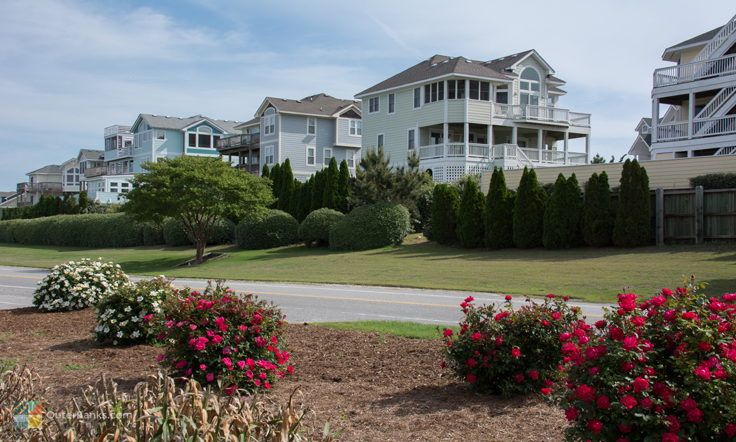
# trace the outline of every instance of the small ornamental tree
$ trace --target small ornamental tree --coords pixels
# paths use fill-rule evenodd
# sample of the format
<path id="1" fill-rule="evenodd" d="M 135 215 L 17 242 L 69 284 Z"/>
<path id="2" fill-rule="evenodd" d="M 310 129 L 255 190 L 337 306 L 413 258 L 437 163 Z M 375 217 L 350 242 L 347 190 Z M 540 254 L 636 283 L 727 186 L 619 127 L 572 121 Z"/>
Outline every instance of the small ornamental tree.
<path id="1" fill-rule="evenodd" d="M 619 199 L 613 231 L 613 243 L 618 247 L 636 247 L 645 245 L 651 242 L 651 203 L 648 177 L 646 171 L 637 161 L 627 159 L 624 164 L 620 182 Z"/>
<path id="2" fill-rule="evenodd" d="M 594 173 L 585 185 L 585 201 L 583 207 L 582 221 L 581 223 L 583 238 L 586 244 L 595 247 L 603 247 L 608 246 L 611 242 L 612 229 L 613 227 L 611 213 L 611 193 L 606 172 L 601 172 L 601 175 Z"/>
<path id="3" fill-rule="evenodd" d="M 334 210 L 338 208 L 339 202 L 339 171 L 336 159 L 333 156 L 330 160 L 326 173 L 326 180 L 324 189 L 322 206 Z"/>
<path id="4" fill-rule="evenodd" d="M 560 172 L 554 185 L 552 194 L 546 207 L 544 217 L 543 243 L 544 247 L 549 249 L 570 248 L 577 245 L 578 239 L 581 206 L 577 181 L 574 173 L 568 181 Z"/>
<path id="5" fill-rule="evenodd" d="M 562 336 L 565 371 L 569 378 L 555 395 L 571 424 L 566 432 L 570 440 L 625 440 L 636 441 L 733 440 L 736 435 L 736 293 L 709 297 L 702 292 L 703 285 L 696 286 L 692 280 L 687 286 L 673 291 L 664 288 L 656 297 L 640 303 L 634 293 L 619 294 L 618 308 L 606 311 L 603 320 L 596 322 L 596 331 L 582 330 Z"/>
<path id="6" fill-rule="evenodd" d="M 484 215 L 485 219 L 485 233 L 484 238 L 485 246 L 492 249 L 506 248 L 513 246 L 513 198 L 510 194 L 506 186 L 505 177 L 502 168 L 494 168 L 487 196 Z"/>
<path id="7" fill-rule="evenodd" d="M 457 237 L 461 245 L 466 248 L 475 248 L 482 247 L 484 242 L 483 215 L 484 211 L 485 199 L 477 184 L 474 180 L 466 180 L 457 214 Z"/>
<path id="8" fill-rule="evenodd" d="M 337 209 L 343 213 L 348 213 L 349 209 L 349 200 L 351 192 L 350 174 L 348 165 L 346 160 L 343 160 L 340 164 L 338 182 L 338 205 Z"/>
<path id="9" fill-rule="evenodd" d="M 530 248 L 542 246 L 542 241 L 544 212 L 547 198 L 546 193 L 539 184 L 534 170 L 525 168 L 522 175 L 518 189 L 513 212 L 513 234 L 514 244 L 520 248 Z"/>
<path id="10" fill-rule="evenodd" d="M 542 304 L 527 299 L 527 304 L 517 309 L 512 308 L 511 296 L 507 296 L 505 307 L 498 309 L 495 305 L 475 306 L 473 297 L 468 297 L 460 305 L 465 315 L 457 336 L 451 329 L 444 330 L 445 348 L 445 361 L 441 365 L 448 365 L 456 376 L 469 382 L 472 388 L 482 392 L 509 396 L 531 392 L 551 393 L 551 385 L 562 376 L 558 366 L 562 357 L 560 352 L 562 344 L 558 337 L 563 334 L 569 334 L 578 327 L 588 328 L 577 307 L 570 307 L 565 300 L 548 294 Z"/>
<path id="11" fill-rule="evenodd" d="M 239 219 L 263 209 L 273 201 L 267 180 L 244 173 L 217 158 L 183 156 L 172 159 L 161 159 L 155 163 L 144 163 L 143 167 L 147 172 L 135 176 L 132 180 L 134 187 L 128 194 L 123 210 L 138 219 L 160 221 L 165 217 L 175 218 L 195 245 L 197 262 L 202 262 L 207 241 L 215 223 L 222 218 Z"/>
<path id="12" fill-rule="evenodd" d="M 456 229 L 457 223 L 457 212 L 459 204 L 459 196 L 456 190 L 448 184 L 437 184 L 433 191 L 431 213 L 431 222 L 432 238 L 440 244 L 449 245 L 457 241 Z"/>

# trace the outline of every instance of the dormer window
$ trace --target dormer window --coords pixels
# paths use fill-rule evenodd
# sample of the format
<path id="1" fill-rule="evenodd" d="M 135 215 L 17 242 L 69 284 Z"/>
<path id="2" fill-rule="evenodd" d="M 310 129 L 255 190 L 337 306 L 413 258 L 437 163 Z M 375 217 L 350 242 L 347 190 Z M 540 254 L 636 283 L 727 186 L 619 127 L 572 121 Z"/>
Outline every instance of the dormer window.
<path id="1" fill-rule="evenodd" d="M 528 66 L 522 73 L 520 78 L 520 105 L 539 105 L 540 99 L 540 79 L 539 75 L 535 69 Z"/>
<path id="2" fill-rule="evenodd" d="M 192 132 L 187 132 L 187 146 L 193 148 L 213 148 L 216 144 L 216 143 L 221 137 L 217 135 L 213 135 L 213 131 L 211 127 L 203 125 L 198 127 Z"/>
<path id="3" fill-rule="evenodd" d="M 648 134 L 649 132 L 649 126 L 645 124 L 643 125 L 642 126 L 642 133 L 644 134 Z"/>

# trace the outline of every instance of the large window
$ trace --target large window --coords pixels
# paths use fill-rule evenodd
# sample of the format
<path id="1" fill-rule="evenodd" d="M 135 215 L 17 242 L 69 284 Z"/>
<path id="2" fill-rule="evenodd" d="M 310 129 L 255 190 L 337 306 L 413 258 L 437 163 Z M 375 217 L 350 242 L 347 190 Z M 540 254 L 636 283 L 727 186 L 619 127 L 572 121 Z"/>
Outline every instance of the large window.
<path id="1" fill-rule="evenodd" d="M 267 135 L 275 133 L 275 111 L 273 108 L 269 108 L 265 111 L 265 115 L 262 120 L 263 122 L 263 131 L 264 135 Z"/>
<path id="2" fill-rule="evenodd" d="M 79 177 L 80 169 L 78 168 L 71 168 L 66 170 L 65 183 L 68 186 L 78 185 L 79 183 Z"/>
<path id="3" fill-rule="evenodd" d="M 307 146 L 307 165 L 315 165 L 316 159 L 316 147 L 312 146 Z"/>
<path id="4" fill-rule="evenodd" d="M 393 114 L 395 111 L 395 93 L 394 95 L 393 93 L 388 95 L 388 112 L 389 114 Z"/>
<path id="5" fill-rule="evenodd" d="M 473 80 L 469 80 L 469 98 L 476 100 L 490 101 L 490 83 L 481 81 Z"/>
<path id="6" fill-rule="evenodd" d="M 187 132 L 187 146 L 191 148 L 211 148 L 215 147 L 216 143 L 221 137 L 218 135 L 214 135 L 212 129 L 208 126 L 199 126 L 194 132 Z"/>
<path id="7" fill-rule="evenodd" d="M 408 129 L 407 147 L 410 151 L 411 150 L 415 148 L 415 129 Z"/>
<path id="8" fill-rule="evenodd" d="M 496 86 L 496 91 L 495 102 L 497 103 L 508 104 L 508 85 L 498 85 L 500 86 Z"/>
<path id="9" fill-rule="evenodd" d="M 274 162 L 274 147 L 272 146 L 266 146 L 264 150 L 264 159 L 266 164 L 273 164 Z"/>
<path id="10" fill-rule="evenodd" d="M 362 120 L 350 120 L 349 127 L 349 134 L 353 136 L 361 136 L 362 134 Z"/>
<path id="11" fill-rule="evenodd" d="M 421 89 L 420 87 L 416 87 L 413 91 L 413 107 L 418 109 L 421 105 Z"/>
<path id="12" fill-rule="evenodd" d="M 307 133 L 311 135 L 317 134 L 316 133 L 316 118 L 307 118 Z"/>
<path id="13" fill-rule="evenodd" d="M 465 80 L 448 80 L 448 99 L 462 99 L 466 98 L 465 89 Z"/>
<path id="14" fill-rule="evenodd" d="M 374 97 L 369 99 L 369 113 L 374 113 L 379 112 L 379 97 Z"/>
<path id="15" fill-rule="evenodd" d="M 439 81 L 441 82 L 437 82 L 424 85 L 424 102 L 427 103 L 439 101 L 444 99 L 444 81 Z"/>
<path id="16" fill-rule="evenodd" d="M 539 105 L 540 99 L 540 79 L 539 75 L 535 69 L 528 66 L 522 73 L 520 79 L 520 105 Z"/>

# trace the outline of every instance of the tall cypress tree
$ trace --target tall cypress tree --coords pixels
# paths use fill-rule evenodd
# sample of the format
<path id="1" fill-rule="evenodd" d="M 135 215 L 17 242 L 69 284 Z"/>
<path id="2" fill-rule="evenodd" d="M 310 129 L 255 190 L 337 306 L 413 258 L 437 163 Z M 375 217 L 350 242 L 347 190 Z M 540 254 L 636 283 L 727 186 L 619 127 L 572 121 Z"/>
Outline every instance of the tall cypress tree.
<path id="1" fill-rule="evenodd" d="M 264 164 L 263 169 L 262 167 L 261 177 L 268 178 L 270 178 L 270 170 L 268 166 L 268 164 Z"/>
<path id="2" fill-rule="evenodd" d="M 514 244 L 520 248 L 530 248 L 542 246 L 543 223 L 546 198 L 546 193 L 543 188 L 539 185 L 534 169 L 528 169 L 525 167 L 520 183 L 514 206 L 513 215 L 513 234 Z"/>
<path id="3" fill-rule="evenodd" d="M 477 248 L 482 246 L 484 241 L 484 225 L 483 218 L 485 199 L 475 180 L 467 180 L 464 186 L 457 216 L 457 236 L 461 245 L 466 248 Z"/>
<path id="4" fill-rule="evenodd" d="M 322 207 L 333 209 L 338 209 L 339 197 L 338 189 L 339 183 L 339 171 L 336 159 L 333 156 L 326 171 L 326 177 L 323 195 Z"/>
<path id="5" fill-rule="evenodd" d="M 434 187 L 431 211 L 431 230 L 432 238 L 440 244 L 448 245 L 455 243 L 457 239 L 456 232 L 456 221 L 457 211 L 459 204 L 459 196 L 456 190 L 451 186 L 447 184 L 438 184 Z"/>
<path id="6" fill-rule="evenodd" d="M 553 187 L 552 193 L 545 210 L 543 232 L 543 244 L 545 248 L 553 249 L 560 248 L 570 248 L 577 244 L 578 239 L 580 212 L 579 188 L 575 174 L 568 180 L 560 173 Z"/>
<path id="7" fill-rule="evenodd" d="M 300 194 L 298 206 L 298 215 L 297 220 L 303 221 L 310 212 L 311 207 L 312 193 L 312 189 L 314 181 L 314 177 L 312 176 L 304 183 L 300 190 Z"/>
<path id="8" fill-rule="evenodd" d="M 272 182 L 272 187 L 273 195 L 276 199 L 271 207 L 277 208 L 278 200 L 280 192 L 280 183 L 281 185 L 280 176 L 280 171 L 281 167 L 278 163 L 273 166 L 270 172 L 270 178 Z"/>
<path id="9" fill-rule="evenodd" d="M 493 249 L 513 247 L 513 199 L 510 194 L 506 185 L 504 174 L 502 168 L 494 168 L 486 200 L 485 221 L 485 243 L 486 247 Z"/>
<path id="10" fill-rule="evenodd" d="M 639 165 L 638 161 L 627 159 L 624 164 L 620 183 L 619 200 L 613 232 L 613 244 L 619 247 L 635 247 L 645 245 L 651 242 L 651 206 L 648 176 L 645 169 Z"/>
<path id="11" fill-rule="evenodd" d="M 602 247 L 610 245 L 613 226 L 611 212 L 611 193 L 606 172 L 603 172 L 599 175 L 594 173 L 585 185 L 585 201 L 583 207 L 582 221 L 581 223 L 583 238 L 586 244 L 595 247 Z"/>
<path id="12" fill-rule="evenodd" d="M 324 191 L 326 178 L 326 170 L 322 169 L 324 170 L 317 171 L 314 176 L 314 185 L 312 189 L 311 208 L 310 212 L 322 208 L 323 206 Z"/>
<path id="13" fill-rule="evenodd" d="M 340 164 L 338 182 L 338 210 L 344 213 L 348 213 L 350 192 L 350 174 L 348 165 L 345 159 Z"/>
<path id="14" fill-rule="evenodd" d="M 300 204 L 302 188 L 304 184 L 296 179 L 292 179 L 293 182 L 290 195 L 289 202 L 289 207 L 288 211 L 293 217 L 299 221 L 301 221 L 299 213 L 300 213 L 299 202 Z"/>
<path id="15" fill-rule="evenodd" d="M 279 189 L 280 187 L 279 198 L 277 206 L 279 210 L 288 212 L 290 207 L 290 202 L 292 197 L 294 182 L 294 178 L 289 159 L 287 158 L 281 166 L 279 177 Z"/>

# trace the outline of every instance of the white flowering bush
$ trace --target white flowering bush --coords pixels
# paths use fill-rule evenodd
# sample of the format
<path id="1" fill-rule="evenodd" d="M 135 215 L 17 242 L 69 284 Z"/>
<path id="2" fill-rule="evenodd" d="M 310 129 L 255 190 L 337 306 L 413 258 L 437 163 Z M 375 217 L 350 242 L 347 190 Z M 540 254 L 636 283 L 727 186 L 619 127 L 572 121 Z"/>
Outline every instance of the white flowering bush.
<path id="1" fill-rule="evenodd" d="M 150 342 L 155 341 L 155 334 L 154 329 L 163 312 L 164 301 L 174 292 L 170 281 L 163 276 L 159 276 L 153 279 L 140 281 L 133 285 L 124 286 L 99 301 L 96 305 L 97 325 L 93 330 L 93 336 L 97 341 L 111 343 L 115 345 L 126 345 Z"/>
<path id="2" fill-rule="evenodd" d="M 72 261 L 53 267 L 48 275 L 42 280 L 34 294 L 33 305 L 42 311 L 49 312 L 79 310 L 94 304 L 103 297 L 130 283 L 129 279 L 119 266 L 111 262 L 102 262 L 100 258 L 93 260 L 84 258 L 78 261 Z"/>

